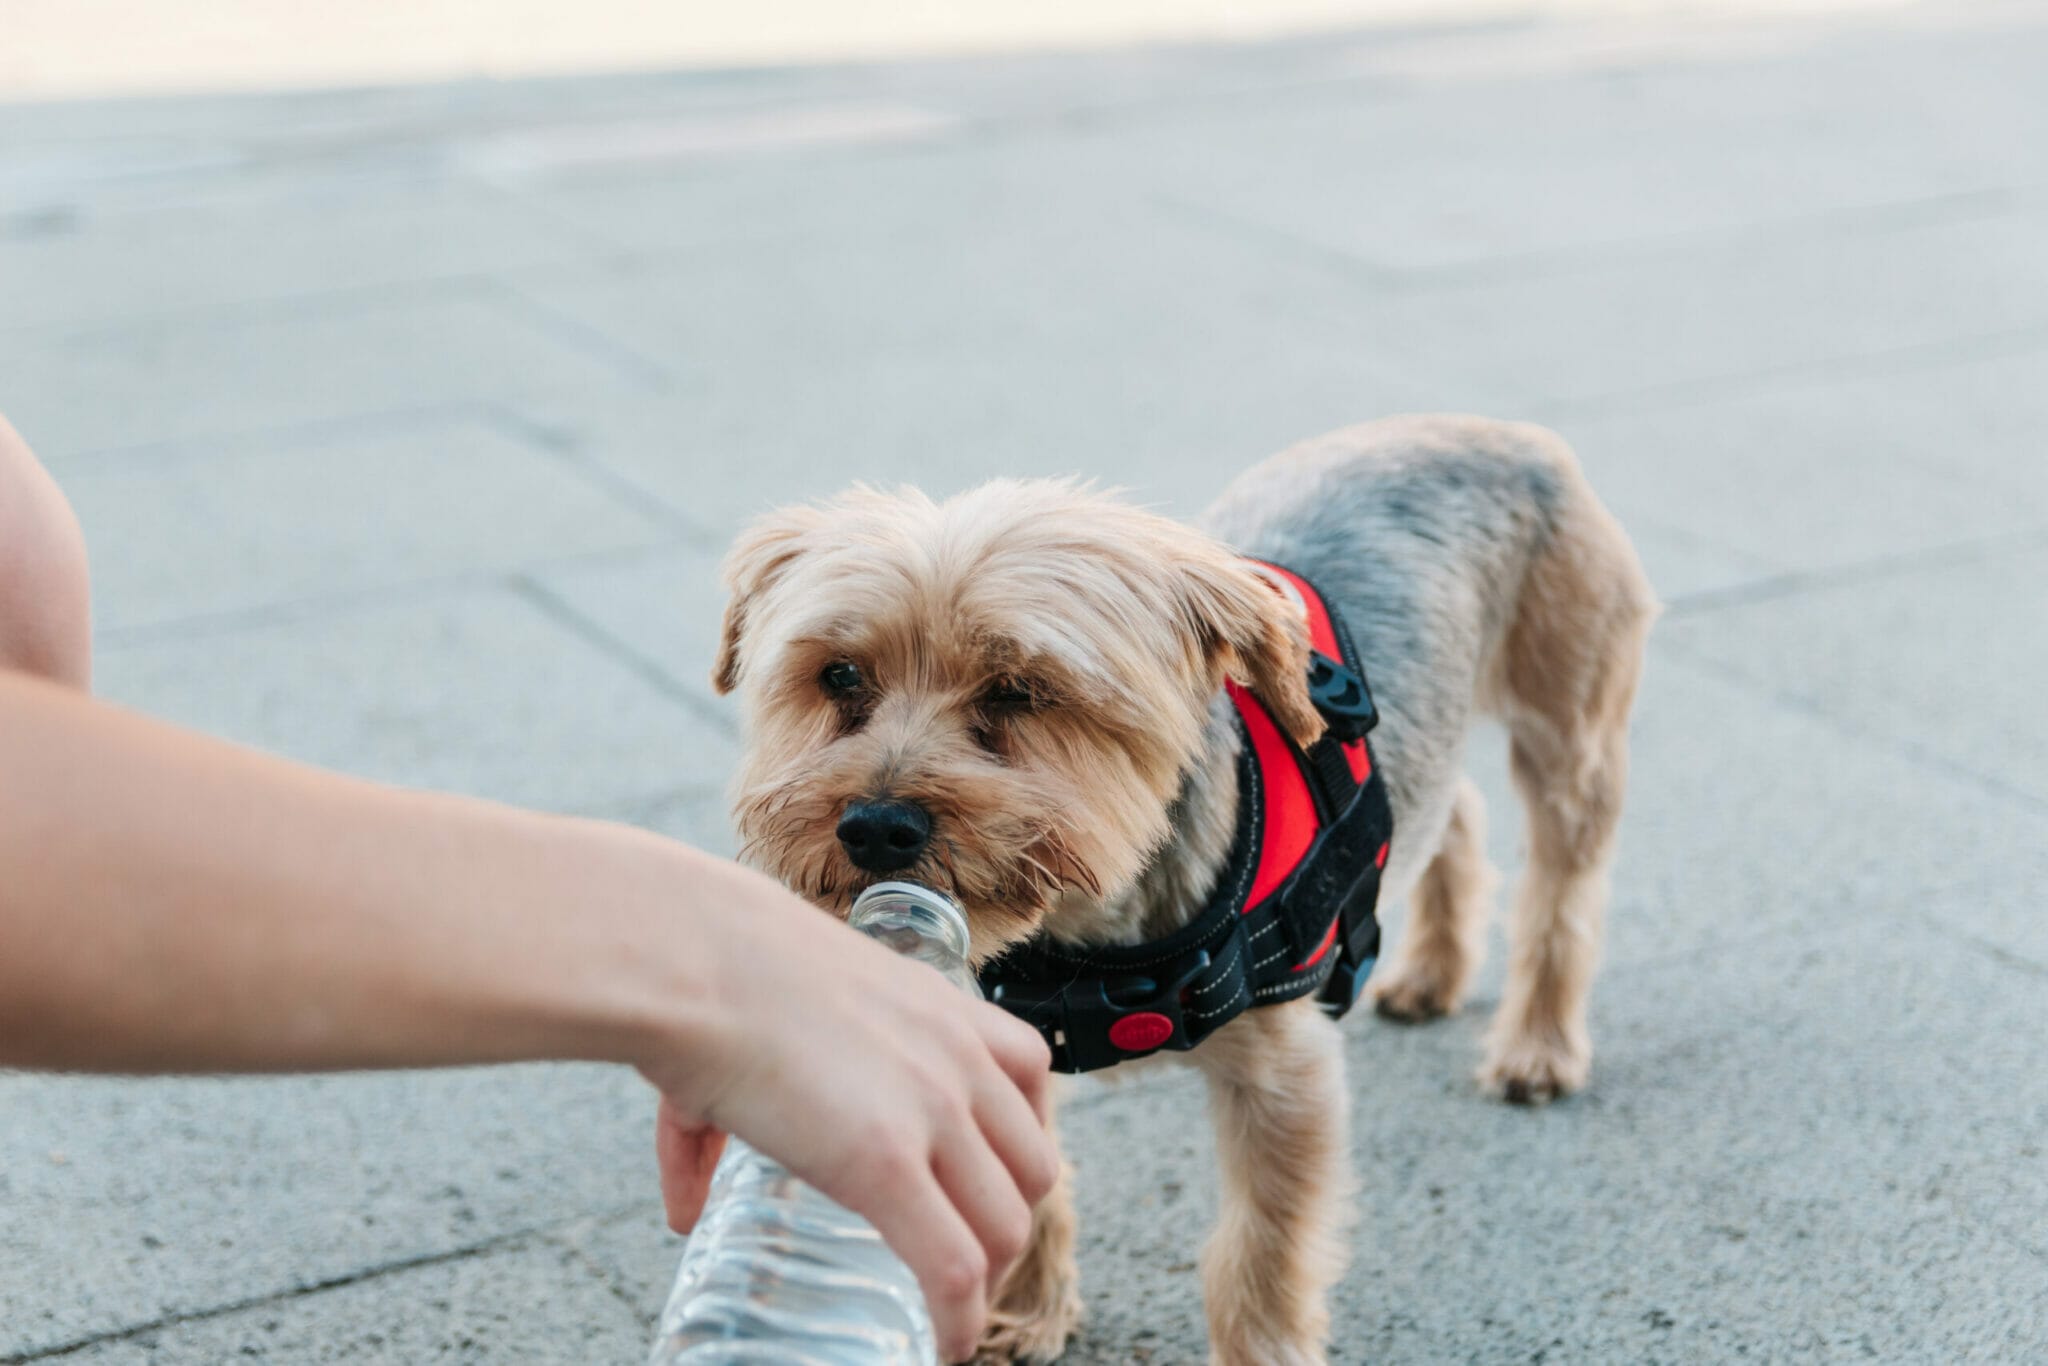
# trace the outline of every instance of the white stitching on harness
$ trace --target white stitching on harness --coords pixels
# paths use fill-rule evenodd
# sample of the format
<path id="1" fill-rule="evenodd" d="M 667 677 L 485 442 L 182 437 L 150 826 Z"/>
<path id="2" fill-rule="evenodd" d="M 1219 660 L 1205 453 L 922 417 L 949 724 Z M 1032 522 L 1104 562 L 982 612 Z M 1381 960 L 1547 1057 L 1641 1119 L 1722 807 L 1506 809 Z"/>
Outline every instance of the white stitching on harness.
<path id="1" fill-rule="evenodd" d="M 1241 943 L 1233 942 L 1233 956 L 1225 963 L 1217 965 L 1218 977 L 1205 986 L 1193 989 L 1190 993 L 1190 998 L 1199 998 L 1223 986 L 1230 979 L 1225 975 L 1236 964 L 1237 958 L 1241 956 Z M 1239 987 L 1243 985 L 1242 979 L 1239 979 Z"/>
<path id="2" fill-rule="evenodd" d="M 1218 1008 L 1208 1011 L 1189 1011 L 1197 1020 L 1209 1020 L 1228 1013 L 1245 994 L 1244 980 L 1240 978 L 1237 982 L 1238 990 Z"/>

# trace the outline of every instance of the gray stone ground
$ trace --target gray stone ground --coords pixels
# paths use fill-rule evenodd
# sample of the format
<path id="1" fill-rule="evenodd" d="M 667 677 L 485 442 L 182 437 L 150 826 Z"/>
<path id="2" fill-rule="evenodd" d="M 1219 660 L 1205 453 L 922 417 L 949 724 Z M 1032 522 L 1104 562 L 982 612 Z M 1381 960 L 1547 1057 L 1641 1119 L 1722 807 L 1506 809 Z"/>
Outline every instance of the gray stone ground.
<path id="1" fill-rule="evenodd" d="M 955 488 L 995 472 L 1087 471 L 1191 511 L 1245 462 L 1294 438 L 1385 411 L 1453 406 L 1561 426 L 1638 540 L 1671 611 L 1653 640 L 1588 1093 L 1536 1114 L 1489 1105 L 1467 1080 L 1496 975 L 1464 1016 L 1431 1030 L 1352 1026 L 1359 1237 L 1337 1311 L 1340 1361 L 2048 1360 L 2048 729 L 2040 698 L 2048 638 L 2048 8 L 1951 5 L 1856 21 L 1420 29 L 1259 47 L 0 109 L 0 400 L 78 504 L 96 556 L 103 692 L 186 723 L 369 775 L 626 818 L 719 846 L 733 719 L 705 688 L 719 547 L 747 513 L 861 478 Z M 647 1096 L 632 1077 L 583 1067 L 436 1075 L 150 1082 L 0 1076 L 0 1360 L 92 1363 L 635 1361 L 677 1252 L 655 1210 Z M 1192 1248 L 1214 1198 L 1198 1092 L 1173 1077 L 1083 1093 L 1067 1126 L 1080 1164 L 1091 1319 L 1072 1361 L 1188 1363 L 1203 1350 Z M 1515 862 L 1515 825 L 1495 741 L 1480 746 L 1502 863 Z"/>

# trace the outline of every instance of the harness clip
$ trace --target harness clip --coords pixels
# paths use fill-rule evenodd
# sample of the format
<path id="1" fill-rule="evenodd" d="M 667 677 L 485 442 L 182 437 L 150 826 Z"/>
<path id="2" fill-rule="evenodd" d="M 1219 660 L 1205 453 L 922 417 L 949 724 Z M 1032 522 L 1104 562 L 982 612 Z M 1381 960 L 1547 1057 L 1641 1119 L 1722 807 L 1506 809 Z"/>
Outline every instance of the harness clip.
<path id="1" fill-rule="evenodd" d="M 1110 978 L 1091 978 L 1048 987 L 1034 982 L 997 983 L 988 999 L 1037 1028 L 1052 1050 L 1052 1070 L 1073 1073 L 1089 1071 L 1165 1048 L 1188 1049 L 1194 1046 L 1184 1024 L 1182 994 L 1210 965 L 1210 953 L 1200 950 L 1169 980 L 1136 975 Z"/>
<path id="2" fill-rule="evenodd" d="M 1378 715 L 1364 679 L 1342 662 L 1318 651 L 1312 651 L 1307 682 L 1311 700 L 1325 719 L 1330 733 L 1344 743 L 1361 739 L 1377 725 Z"/>

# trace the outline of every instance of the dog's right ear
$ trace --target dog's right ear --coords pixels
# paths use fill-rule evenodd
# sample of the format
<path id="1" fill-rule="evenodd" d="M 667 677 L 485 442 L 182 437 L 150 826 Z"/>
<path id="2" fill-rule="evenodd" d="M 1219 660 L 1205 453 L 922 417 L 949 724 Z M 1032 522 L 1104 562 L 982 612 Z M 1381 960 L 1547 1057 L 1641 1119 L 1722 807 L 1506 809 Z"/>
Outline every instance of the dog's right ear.
<path id="1" fill-rule="evenodd" d="M 812 507 L 792 507 L 773 512 L 748 528 L 733 545 L 724 562 L 721 575 L 730 595 L 723 617 L 721 635 L 711 679 L 715 692 L 728 695 L 738 684 L 739 652 L 749 610 L 775 578 L 802 553 L 804 537 L 824 523 L 823 513 Z"/>

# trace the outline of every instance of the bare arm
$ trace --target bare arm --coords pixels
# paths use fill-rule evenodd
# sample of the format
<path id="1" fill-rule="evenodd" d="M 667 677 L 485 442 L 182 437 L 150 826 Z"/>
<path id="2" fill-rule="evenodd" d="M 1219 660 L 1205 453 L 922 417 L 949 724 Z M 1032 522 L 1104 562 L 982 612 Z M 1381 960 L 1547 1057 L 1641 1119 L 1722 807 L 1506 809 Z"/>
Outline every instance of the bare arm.
<path id="1" fill-rule="evenodd" d="M 1034 1032 L 821 916 L 760 875 L 641 831 L 368 784 L 184 732 L 0 670 L 0 1066 L 147 1071 L 270 1070 L 443 1065 L 549 1058 L 612 1060 L 639 1067 L 683 1118 L 737 1132 L 871 1219 L 918 1270 L 951 1348 L 970 1346 L 982 1316 L 987 1278 L 1020 1249 L 1032 1202 L 1051 1184 L 1052 1153 L 1032 1114 L 1043 1093 L 1045 1053 Z"/>

